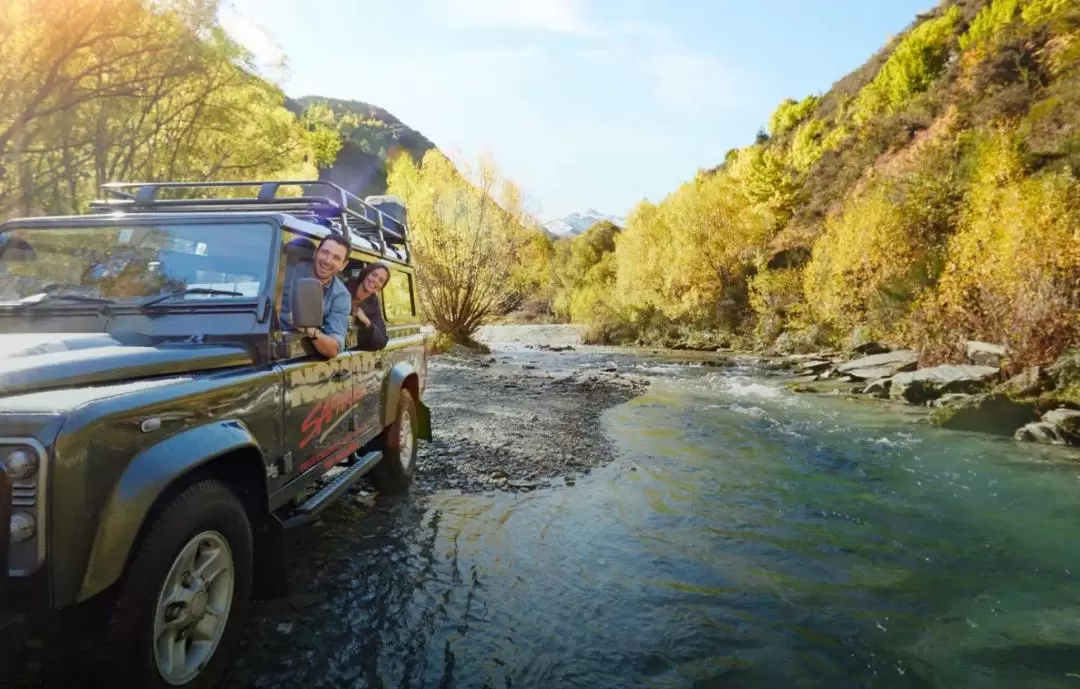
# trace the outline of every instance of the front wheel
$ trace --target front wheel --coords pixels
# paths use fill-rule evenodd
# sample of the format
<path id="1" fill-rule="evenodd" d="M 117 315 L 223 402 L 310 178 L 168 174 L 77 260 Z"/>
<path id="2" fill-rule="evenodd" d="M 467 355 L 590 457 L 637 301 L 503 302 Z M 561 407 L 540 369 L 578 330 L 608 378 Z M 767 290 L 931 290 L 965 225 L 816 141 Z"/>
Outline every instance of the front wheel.
<path id="1" fill-rule="evenodd" d="M 407 491 L 412 479 L 415 469 L 418 433 L 416 425 L 417 415 L 416 404 L 409 390 L 403 388 L 400 392 L 396 419 L 386 430 L 386 438 L 382 458 L 372 470 L 371 475 L 376 488 L 380 491 L 390 493 L 403 493 Z"/>
<path id="2" fill-rule="evenodd" d="M 221 482 L 210 480 L 196 483 L 171 500 L 153 522 L 132 563 L 110 621 L 104 668 L 108 679 L 117 686 L 198 689 L 208 689 L 219 684 L 242 632 L 252 589 L 252 535 L 246 511 L 231 490 Z"/>

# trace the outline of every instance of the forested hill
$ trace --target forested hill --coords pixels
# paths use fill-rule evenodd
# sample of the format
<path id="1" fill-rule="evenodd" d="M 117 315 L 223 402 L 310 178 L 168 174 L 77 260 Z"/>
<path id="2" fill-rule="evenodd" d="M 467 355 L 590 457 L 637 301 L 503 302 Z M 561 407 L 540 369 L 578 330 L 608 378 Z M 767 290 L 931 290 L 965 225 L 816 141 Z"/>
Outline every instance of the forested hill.
<path id="1" fill-rule="evenodd" d="M 756 346 L 805 351 L 824 346 L 849 346 L 870 337 L 918 348 L 926 362 L 957 357 L 966 338 L 1002 343 L 1012 350 L 1011 367 L 1047 362 L 1080 337 L 1080 0 L 947 0 L 919 17 L 860 68 L 838 81 L 830 91 L 781 102 L 754 143 L 729 153 L 713 170 L 703 170 L 658 204 L 642 203 L 635 209 L 610 252 L 596 252 L 587 235 L 580 240 L 583 255 L 593 256 L 597 269 L 561 277 L 569 318 L 591 322 L 595 340 L 669 343 L 693 334 L 704 343 L 739 340 Z"/>
<path id="2" fill-rule="evenodd" d="M 422 134 L 410 128 L 384 109 L 363 102 L 332 99 L 315 96 L 307 96 L 287 102 L 287 107 L 298 115 L 338 132 L 342 142 L 333 164 L 319 170 L 319 178 L 332 181 L 360 196 L 385 193 L 387 186 L 387 160 L 398 151 L 408 152 L 418 164 L 427 151 L 437 147 Z"/>

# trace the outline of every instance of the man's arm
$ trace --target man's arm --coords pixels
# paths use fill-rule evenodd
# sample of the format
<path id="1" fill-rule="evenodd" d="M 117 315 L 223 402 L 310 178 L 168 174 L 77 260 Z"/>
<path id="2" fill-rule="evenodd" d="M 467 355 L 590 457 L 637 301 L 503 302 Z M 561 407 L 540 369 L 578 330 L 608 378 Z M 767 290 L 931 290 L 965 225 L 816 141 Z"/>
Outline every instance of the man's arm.
<path id="1" fill-rule="evenodd" d="M 347 331 L 351 300 L 346 290 L 340 290 L 335 293 L 331 299 L 328 311 L 324 315 L 324 320 L 321 332 L 315 328 L 315 337 L 311 339 L 317 351 L 322 355 L 329 358 L 335 357 L 345 349 L 345 338 Z"/>
<path id="2" fill-rule="evenodd" d="M 310 328 L 305 331 L 318 353 L 327 358 L 331 358 L 335 357 L 340 353 L 341 347 L 337 339 L 325 333 L 318 328 Z"/>

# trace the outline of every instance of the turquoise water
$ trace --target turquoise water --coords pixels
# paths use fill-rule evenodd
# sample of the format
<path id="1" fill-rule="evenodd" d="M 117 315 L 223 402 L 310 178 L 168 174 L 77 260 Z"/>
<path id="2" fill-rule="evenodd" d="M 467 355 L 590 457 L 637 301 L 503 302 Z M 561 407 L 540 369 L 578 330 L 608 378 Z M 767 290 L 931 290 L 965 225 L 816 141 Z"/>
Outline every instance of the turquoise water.
<path id="1" fill-rule="evenodd" d="M 263 670 L 263 686 L 688 688 L 731 687 L 1080 687 L 1080 463 L 1075 452 L 940 430 L 915 421 L 919 417 L 829 396 L 797 396 L 752 371 L 719 372 L 623 357 L 618 364 L 656 378 L 650 393 L 606 412 L 602 425 L 618 449 L 615 461 L 573 486 L 521 495 L 467 496 L 450 493 L 386 504 L 355 523 L 334 524 L 332 561 L 321 564 L 315 586 L 322 604 L 295 618 L 290 635 L 266 632 L 258 641 L 288 659 Z"/>

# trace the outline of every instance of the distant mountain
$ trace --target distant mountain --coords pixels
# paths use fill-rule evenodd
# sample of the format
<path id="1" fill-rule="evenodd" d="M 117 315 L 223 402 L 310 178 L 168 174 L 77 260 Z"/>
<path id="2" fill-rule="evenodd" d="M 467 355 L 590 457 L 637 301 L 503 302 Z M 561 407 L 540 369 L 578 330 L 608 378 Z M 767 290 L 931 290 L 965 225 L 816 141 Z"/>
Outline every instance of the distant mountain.
<path id="1" fill-rule="evenodd" d="M 361 197 L 386 193 L 387 184 L 387 160 L 399 150 L 407 151 L 419 165 L 426 151 L 436 148 L 435 144 L 422 134 L 406 125 L 388 111 L 368 103 L 313 96 L 307 96 L 286 102 L 287 107 L 298 115 L 315 108 L 320 109 L 322 119 L 339 131 L 344 141 L 334 164 L 329 168 L 320 171 L 320 179 L 330 181 Z"/>
<path id="2" fill-rule="evenodd" d="M 598 222 L 609 221 L 621 228 L 625 226 L 626 222 L 624 218 L 603 214 L 594 210 L 590 209 L 580 213 L 573 213 L 558 219 L 546 223 L 542 226 L 549 234 L 557 236 L 575 236 L 584 232 Z"/>

